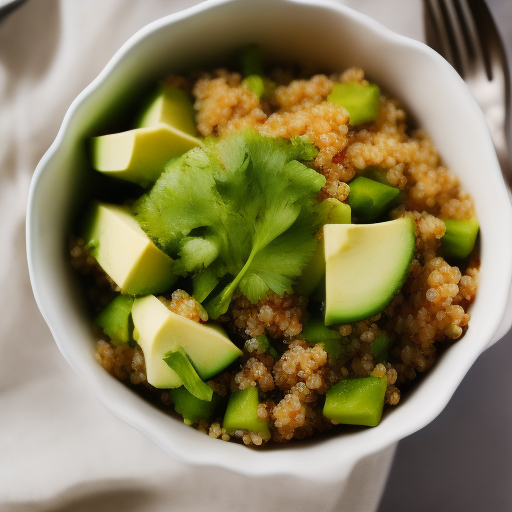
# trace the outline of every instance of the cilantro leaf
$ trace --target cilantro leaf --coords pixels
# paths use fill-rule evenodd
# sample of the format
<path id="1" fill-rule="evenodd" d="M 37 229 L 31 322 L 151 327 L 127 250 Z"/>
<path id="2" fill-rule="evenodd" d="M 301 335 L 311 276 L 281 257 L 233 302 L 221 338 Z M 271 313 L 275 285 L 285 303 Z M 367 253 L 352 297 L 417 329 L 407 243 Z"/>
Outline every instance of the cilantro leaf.
<path id="1" fill-rule="evenodd" d="M 254 303 L 272 291 L 280 295 L 292 291 L 292 285 L 309 259 L 317 244 L 315 236 L 320 223 L 317 207 L 316 196 L 325 183 L 324 177 L 296 159 L 314 158 L 315 148 L 302 139 L 291 142 L 281 139 L 260 136 L 254 131 L 246 131 L 217 140 L 207 140 L 204 147 L 194 149 L 170 163 L 150 191 L 135 204 L 134 210 L 141 227 L 161 248 L 175 259 L 175 271 L 184 275 L 192 274 L 195 297 L 205 305 L 211 317 L 216 318 L 227 310 L 234 291 L 238 288 Z"/>

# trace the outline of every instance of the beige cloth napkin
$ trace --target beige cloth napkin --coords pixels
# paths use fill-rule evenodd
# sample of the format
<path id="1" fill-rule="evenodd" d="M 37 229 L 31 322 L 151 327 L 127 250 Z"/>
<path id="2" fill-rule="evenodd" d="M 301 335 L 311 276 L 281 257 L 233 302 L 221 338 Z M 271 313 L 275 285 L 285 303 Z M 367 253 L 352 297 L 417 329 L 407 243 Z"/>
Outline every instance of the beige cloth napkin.
<path id="1" fill-rule="evenodd" d="M 25 253 L 25 210 L 31 176 L 38 162 L 55 137 L 67 108 L 78 93 L 93 80 L 124 41 L 145 24 L 165 15 L 197 4 L 197 0 L 30 0 L 0 23 L 0 264 L 0 466 L 0 511 L 32 512 L 57 511 L 118 511 L 129 512 L 259 510 L 300 511 L 313 509 L 317 511 L 346 510 L 372 512 L 378 503 L 383 481 L 364 496 L 345 496 L 340 502 L 340 490 L 330 486 L 312 488 L 290 479 L 251 479 L 218 470 L 188 467 L 174 460 L 148 439 L 104 410 L 61 356 L 35 304 L 29 282 Z M 397 32 L 422 39 L 421 0 L 344 0 L 346 4 L 374 17 Z M 382 464 L 382 472 L 387 471 L 391 456 L 390 452 L 360 468 L 351 484 L 356 490 L 373 464 Z"/>

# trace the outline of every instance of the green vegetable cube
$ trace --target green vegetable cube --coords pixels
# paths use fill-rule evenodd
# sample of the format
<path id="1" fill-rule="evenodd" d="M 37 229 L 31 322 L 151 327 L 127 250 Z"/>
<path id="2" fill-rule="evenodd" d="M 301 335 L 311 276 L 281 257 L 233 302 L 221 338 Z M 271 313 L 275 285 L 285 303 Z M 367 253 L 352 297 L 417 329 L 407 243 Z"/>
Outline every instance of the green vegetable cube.
<path id="1" fill-rule="evenodd" d="M 376 220 L 389 210 L 400 192 L 398 188 L 392 187 L 361 176 L 351 181 L 350 185 L 349 204 L 355 216 L 360 220 L 366 222 L 372 222 Z"/>
<path id="2" fill-rule="evenodd" d="M 342 380 L 329 389 L 326 394 L 325 404 L 323 410 L 324 416 L 337 422 L 343 424 L 348 424 L 370 426 L 376 426 L 380 421 L 382 413 L 387 385 L 387 381 L 385 377 L 369 377 Z"/>
<path id="3" fill-rule="evenodd" d="M 261 97 L 265 91 L 265 85 L 262 77 L 258 75 L 249 75 L 244 79 L 242 83 L 250 89 L 256 96 Z"/>
<path id="4" fill-rule="evenodd" d="M 385 335 L 380 335 L 375 339 L 371 345 L 370 350 L 372 356 L 375 362 L 381 363 L 382 362 L 387 362 L 389 355 L 389 349 L 392 342 L 391 338 Z"/>
<path id="5" fill-rule="evenodd" d="M 356 126 L 368 122 L 377 120 L 380 103 L 380 91 L 378 86 L 374 84 L 365 85 L 358 82 L 349 82 L 345 83 L 335 83 L 331 92 L 327 100 L 344 108 L 349 113 L 351 126 Z"/>
<path id="6" fill-rule="evenodd" d="M 341 342 L 342 337 L 338 330 L 332 329 L 326 326 L 322 320 L 316 319 L 310 319 L 304 326 L 301 335 L 308 343 L 315 344 L 322 343 L 331 363 L 335 363 L 342 353 L 343 349 Z"/>
<path id="7" fill-rule="evenodd" d="M 209 420 L 220 402 L 220 395 L 214 394 L 211 401 L 200 400 L 190 393 L 184 386 L 170 390 L 170 395 L 175 407 L 176 412 L 182 415 L 185 423 L 191 425 L 197 423 L 202 419 Z"/>
<path id="8" fill-rule="evenodd" d="M 223 422 L 223 427 L 231 434 L 239 429 L 244 429 L 262 434 L 269 434 L 268 420 L 259 418 L 257 413 L 259 404 L 258 391 L 256 387 L 250 387 L 243 390 L 237 390 L 231 394 Z"/>
<path id="9" fill-rule="evenodd" d="M 133 325 L 131 318 L 131 312 L 134 300 L 133 296 L 125 295 L 119 295 L 104 308 L 95 319 L 96 324 L 110 337 L 112 344 L 117 345 L 128 343 L 132 339 Z"/>
<path id="10" fill-rule="evenodd" d="M 477 218 L 473 218 L 469 220 L 443 219 L 446 229 L 445 235 L 441 238 L 441 250 L 442 254 L 448 257 L 458 258 L 462 259 L 467 257 L 473 249 L 479 229 L 479 224 Z"/>

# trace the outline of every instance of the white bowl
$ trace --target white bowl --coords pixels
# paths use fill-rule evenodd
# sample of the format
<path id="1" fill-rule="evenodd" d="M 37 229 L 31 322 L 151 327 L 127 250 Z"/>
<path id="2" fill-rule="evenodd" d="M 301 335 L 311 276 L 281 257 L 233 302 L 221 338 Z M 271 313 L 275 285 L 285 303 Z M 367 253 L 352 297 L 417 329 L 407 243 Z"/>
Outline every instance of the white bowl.
<path id="1" fill-rule="evenodd" d="M 30 193 L 27 226 L 28 259 L 34 295 L 63 355 L 110 411 L 151 438 L 172 456 L 191 464 L 219 466 L 245 475 L 294 475 L 314 480 L 345 479 L 356 462 L 389 446 L 426 425 L 439 414 L 478 355 L 508 329 L 510 320 L 505 314 L 512 274 L 512 210 L 483 115 L 456 72 L 437 54 L 421 43 L 399 36 L 370 19 L 333 2 L 313 0 L 212 0 L 157 21 L 140 30 L 122 47 L 96 79 L 72 103 L 56 139 L 37 167 Z M 95 347 L 90 324 L 64 249 L 71 222 L 95 174 L 88 168 L 84 141 L 141 91 L 166 74 L 217 61 L 235 48 L 250 41 L 260 44 L 264 52 L 280 60 L 310 62 L 329 71 L 342 70 L 353 64 L 363 68 L 371 79 L 404 103 L 409 113 L 428 131 L 447 165 L 453 169 L 473 197 L 481 227 L 481 279 L 477 297 L 471 308 L 471 323 L 465 337 L 448 349 L 422 382 L 391 412 L 386 415 L 378 427 L 273 449 L 253 450 L 240 445 L 213 440 L 157 409 L 105 372 L 93 357 Z"/>

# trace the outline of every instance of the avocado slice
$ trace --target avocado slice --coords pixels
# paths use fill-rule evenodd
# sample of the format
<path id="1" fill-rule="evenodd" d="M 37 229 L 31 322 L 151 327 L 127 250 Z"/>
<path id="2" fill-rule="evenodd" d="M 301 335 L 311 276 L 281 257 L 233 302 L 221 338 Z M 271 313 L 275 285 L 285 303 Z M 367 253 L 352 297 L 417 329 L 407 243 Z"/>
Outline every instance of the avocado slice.
<path id="1" fill-rule="evenodd" d="M 298 279 L 295 289 L 297 294 L 304 296 L 310 296 L 318 286 L 325 274 L 325 262 L 323 242 L 321 240 L 310 260 L 303 270 L 301 275 Z M 327 198 L 319 204 L 319 215 L 323 220 L 323 224 L 350 224 L 351 220 L 351 207 L 334 198 Z"/>
<path id="2" fill-rule="evenodd" d="M 468 220 L 448 219 L 442 219 L 446 227 L 446 231 L 444 235 L 441 239 L 441 253 L 448 258 L 457 258 L 462 259 L 467 257 L 473 249 L 479 230 L 479 224 L 477 218 L 473 218 Z"/>
<path id="3" fill-rule="evenodd" d="M 231 394 L 224 417 L 223 426 L 229 434 L 233 434 L 236 430 L 243 429 L 259 433 L 265 435 L 269 435 L 269 424 L 268 419 L 262 419 L 258 417 L 257 410 L 259 405 L 258 390 L 256 387 L 250 387 L 243 390 L 237 390 Z"/>
<path id="4" fill-rule="evenodd" d="M 217 324 L 213 323 L 201 324 L 176 314 L 171 311 L 152 294 L 135 300 L 132 309 L 132 318 L 138 334 L 137 341 L 144 354 L 146 365 L 147 379 L 150 384 L 157 388 L 175 388 L 181 386 L 183 382 L 178 373 L 169 367 L 162 359 L 167 352 L 174 351 L 181 347 L 185 350 L 200 378 L 206 380 L 215 375 L 231 364 L 236 359 L 242 355 L 242 351 L 233 344 L 223 329 Z"/>
<path id="5" fill-rule="evenodd" d="M 382 413 L 387 385 L 387 381 L 385 377 L 376 377 L 370 376 L 368 377 L 342 380 L 327 390 L 323 411 L 323 415 L 328 418 L 336 421 L 337 423 L 370 426 L 376 426 L 380 421 Z"/>
<path id="6" fill-rule="evenodd" d="M 169 390 L 172 402 L 173 401 L 176 412 L 182 415 L 185 423 L 189 425 L 197 423 L 203 419 L 208 420 L 210 419 L 221 402 L 221 398 L 218 394 L 214 393 L 210 401 L 201 400 L 197 398 L 184 387 L 177 388 Z"/>
<path id="7" fill-rule="evenodd" d="M 131 311 L 134 299 L 132 296 L 124 295 L 118 295 L 97 315 L 95 322 L 111 340 L 112 344 L 116 345 L 125 344 L 132 340 L 133 326 L 131 318 Z"/>
<path id="8" fill-rule="evenodd" d="M 162 172 L 166 163 L 172 159 L 181 156 L 189 150 L 202 144 L 196 136 L 195 113 L 191 100 L 185 91 L 175 87 L 165 86 L 160 88 L 154 98 L 141 113 L 135 129 L 123 132 L 92 138 L 90 142 L 92 166 L 97 170 L 107 175 L 137 183 L 145 188 L 155 182 Z"/>
<path id="9" fill-rule="evenodd" d="M 207 401 L 211 401 L 213 394 L 213 390 L 201 380 L 191 363 L 182 347 L 178 347 L 177 349 L 166 352 L 163 357 L 164 362 L 177 374 L 183 383 L 183 385 L 192 395 L 200 400 Z"/>
<path id="10" fill-rule="evenodd" d="M 335 363 L 343 352 L 343 348 L 341 342 L 342 337 L 338 330 L 331 329 L 325 325 L 322 320 L 311 318 L 305 324 L 301 333 L 301 337 L 309 343 L 314 344 L 320 343 L 324 345 L 324 348 L 328 355 L 330 363 Z"/>
<path id="11" fill-rule="evenodd" d="M 163 252 L 150 240 L 130 213 L 128 208 L 98 202 L 94 202 L 86 215 L 83 237 L 92 255 L 107 274 L 120 287 L 122 294 L 139 295 L 164 292 L 178 279 L 172 272 L 173 260 Z"/>
<path id="12" fill-rule="evenodd" d="M 164 123 L 159 123 L 153 126 L 91 138 L 91 158 L 93 168 L 109 176 L 137 183 L 145 188 L 155 182 L 162 172 L 166 163 L 173 159 L 202 144 L 200 140 L 190 135 Z"/>
<path id="13" fill-rule="evenodd" d="M 383 310 L 402 286 L 408 276 L 409 266 L 415 252 L 415 224 L 408 216 L 391 221 L 375 224 L 329 224 L 324 226 L 324 244 L 326 267 L 326 292 L 325 325 L 338 323 L 344 324 L 358 321 L 371 316 Z"/>
<path id="14" fill-rule="evenodd" d="M 195 121 L 195 112 L 192 101 L 187 93 L 183 90 L 179 88 L 171 86 L 162 86 L 142 113 L 139 120 L 136 124 L 135 128 L 142 128 L 151 127 L 163 123 L 191 136 L 196 137 L 198 133 Z"/>
<path id="15" fill-rule="evenodd" d="M 360 176 L 349 183 L 350 191 L 348 201 L 354 215 L 359 220 L 365 222 L 374 222 L 391 208 L 395 200 L 400 193 L 399 189 L 362 176 Z"/>
<path id="16" fill-rule="evenodd" d="M 345 83 L 335 83 L 327 99 L 331 102 L 343 107 L 349 114 L 350 118 L 349 125 L 356 126 L 368 122 L 375 121 L 378 116 L 380 104 L 380 88 L 375 84 L 364 84 L 357 82 L 347 82 Z"/>

